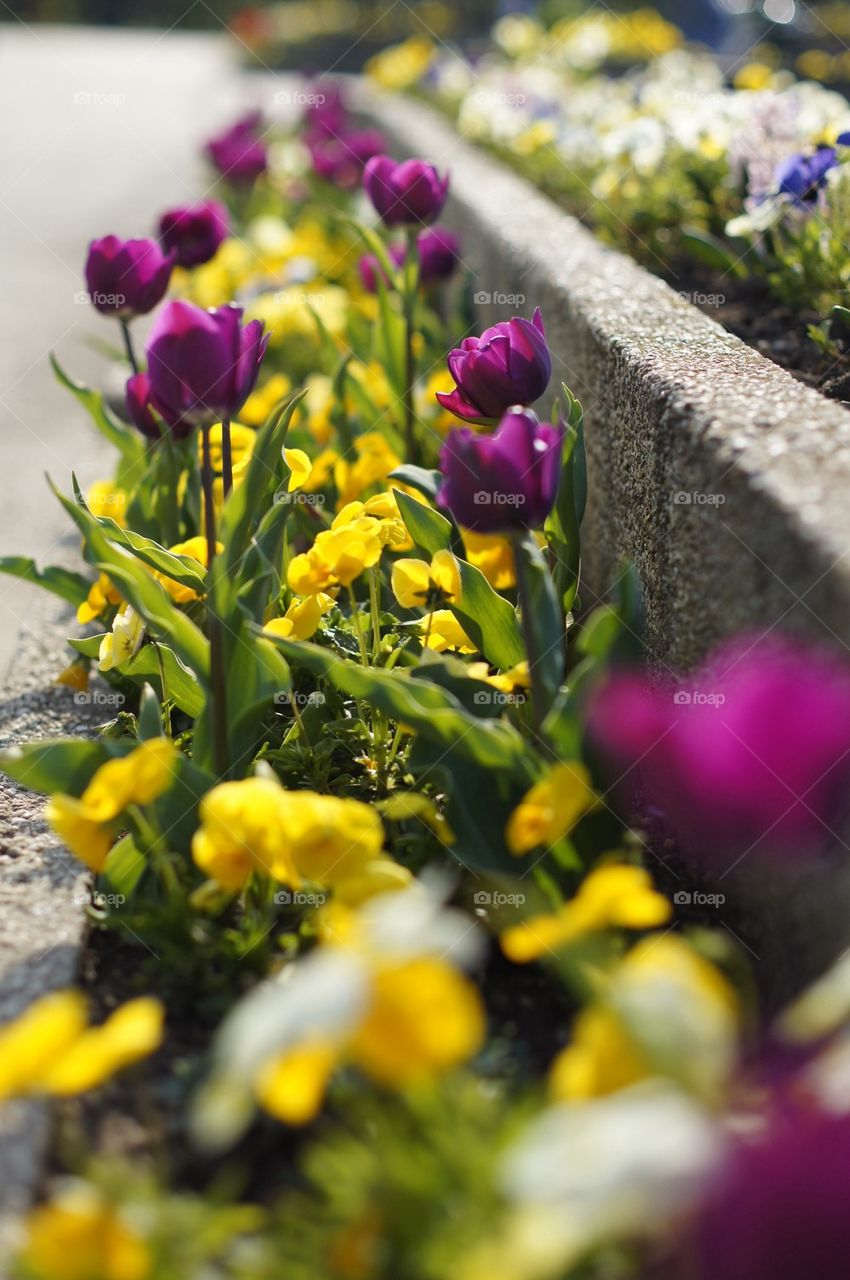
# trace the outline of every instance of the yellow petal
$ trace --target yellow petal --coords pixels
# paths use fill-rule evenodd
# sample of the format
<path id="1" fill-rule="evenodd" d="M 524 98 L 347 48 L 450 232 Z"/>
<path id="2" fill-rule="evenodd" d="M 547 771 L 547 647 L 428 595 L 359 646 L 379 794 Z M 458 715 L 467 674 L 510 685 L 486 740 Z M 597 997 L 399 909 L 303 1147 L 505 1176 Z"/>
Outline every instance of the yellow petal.
<path id="1" fill-rule="evenodd" d="M 403 608 L 412 608 L 423 607 L 427 601 L 430 589 L 430 576 L 429 565 L 424 560 L 412 558 L 399 559 L 393 564 L 391 580 L 393 594 Z"/>
<path id="2" fill-rule="evenodd" d="M 84 1032 L 67 1052 L 58 1054 L 53 1065 L 41 1076 L 40 1087 L 48 1093 L 65 1096 L 76 1095 L 99 1085 L 121 1070 L 154 1052 L 162 1044 L 164 1015 L 163 1007 L 157 999 L 143 997 L 124 1004 L 101 1025 Z"/>
<path id="3" fill-rule="evenodd" d="M 255 1094 L 263 1108 L 282 1122 L 291 1125 L 302 1125 L 311 1121 L 319 1111 L 330 1076 L 338 1060 L 338 1051 L 328 1042 L 314 1042 L 297 1047 L 263 1066 L 255 1082 Z"/>
<path id="4" fill-rule="evenodd" d="M 44 1071 L 86 1031 L 86 1003 L 80 992 L 68 990 L 50 994 L 37 1001 L 14 1021 L 0 1029 L 0 1098 L 7 1098 L 36 1089 Z"/>
<path id="5" fill-rule="evenodd" d="M 290 470 L 290 474 L 287 491 L 292 492 L 302 487 L 312 473 L 312 463 L 307 453 L 302 450 L 293 448 L 284 448 L 283 452 L 285 461 Z"/>

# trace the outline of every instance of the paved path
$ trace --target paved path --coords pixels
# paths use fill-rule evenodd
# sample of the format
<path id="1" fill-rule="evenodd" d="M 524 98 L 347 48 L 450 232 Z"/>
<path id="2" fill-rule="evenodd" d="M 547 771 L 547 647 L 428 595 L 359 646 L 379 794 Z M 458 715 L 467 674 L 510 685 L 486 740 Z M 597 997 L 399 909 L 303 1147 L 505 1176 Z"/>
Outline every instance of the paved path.
<path id="1" fill-rule="evenodd" d="M 197 154 L 199 142 L 234 112 L 240 90 L 231 47 L 225 36 L 28 27 L 5 23 L 0 34 L 0 240 L 0 554 L 31 554 L 49 560 L 67 527 L 60 509 L 43 485 L 45 469 L 67 489 L 72 466 L 87 483 L 106 473 L 108 462 L 99 460 L 96 438 L 66 392 L 53 382 L 46 355 L 54 348 L 67 369 L 87 381 L 103 375 L 103 360 L 86 345 L 90 339 L 115 340 L 114 326 L 77 299 L 88 240 L 103 233 L 146 234 L 160 209 L 200 193 L 205 179 Z M 36 589 L 0 577 L 0 674 L 7 670 L 20 621 L 25 623 Z"/>

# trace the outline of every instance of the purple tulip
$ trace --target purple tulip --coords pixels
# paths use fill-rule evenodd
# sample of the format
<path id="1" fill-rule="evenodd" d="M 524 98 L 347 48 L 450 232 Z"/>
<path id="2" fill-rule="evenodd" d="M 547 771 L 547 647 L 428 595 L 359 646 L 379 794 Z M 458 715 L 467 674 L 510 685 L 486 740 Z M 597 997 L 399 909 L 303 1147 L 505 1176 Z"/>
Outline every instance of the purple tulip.
<path id="1" fill-rule="evenodd" d="M 830 844 L 847 811 L 850 779 L 850 668 L 830 655 L 782 639 L 738 640 L 721 648 L 681 689 L 659 684 L 640 673 L 616 673 L 591 703 L 589 723 L 592 739 L 625 786 L 627 803 L 640 793 L 644 803 L 661 811 L 663 823 L 685 851 L 706 860 L 720 856 L 728 867 L 749 853 L 806 856 Z"/>
<path id="2" fill-rule="evenodd" d="M 185 269 L 210 261 L 229 234 L 229 217 L 226 209 L 219 201 L 207 200 L 195 205 L 168 210 L 161 216 L 159 224 L 159 239 L 163 246 L 176 254 L 176 264 Z"/>
<path id="3" fill-rule="evenodd" d="M 244 185 L 252 184 L 268 168 L 268 153 L 265 143 L 255 135 L 262 125 L 261 113 L 252 111 L 222 133 L 209 140 L 204 152 L 222 177 L 235 184 Z"/>
<path id="4" fill-rule="evenodd" d="M 551 378 L 552 364 L 541 313 L 537 308 L 531 321 L 516 317 L 488 328 L 480 337 L 468 337 L 448 356 L 448 366 L 457 386 L 451 393 L 437 393 L 437 398 L 444 407 L 461 419 L 482 423 L 495 422 L 511 405 L 530 405 L 545 392 Z"/>
<path id="5" fill-rule="evenodd" d="M 812 1276 L 822 1280 L 845 1280 L 850 1273 L 850 1226 L 847 1209 L 850 1192 L 850 1117 L 803 1114 L 779 1116 L 757 1141 L 740 1145 L 726 1160 L 710 1186 L 674 1273 L 683 1280 L 801 1280 Z"/>
<path id="6" fill-rule="evenodd" d="M 420 234 L 417 239 L 420 268 L 420 281 L 425 287 L 450 278 L 457 266 L 460 254 L 460 240 L 454 233 L 445 228 L 435 227 Z M 378 272 L 388 286 L 388 281 L 375 256 L 368 253 L 360 258 L 358 268 L 364 288 L 371 293 L 376 293 Z M 389 257 L 396 267 L 401 267 L 405 261 L 406 249 L 404 245 L 393 245 L 389 251 Z"/>
<path id="7" fill-rule="evenodd" d="M 306 95 L 310 101 L 304 114 L 304 122 L 305 135 L 308 140 L 315 140 L 319 138 L 331 138 L 341 135 L 347 127 L 349 117 L 341 88 L 337 85 L 332 85 L 326 89 L 320 86 L 324 82 L 320 81 L 308 87 Z"/>
<path id="8" fill-rule="evenodd" d="M 364 189 L 383 222 L 388 226 L 430 224 L 438 218 L 447 199 L 449 180 L 447 175 L 441 179 L 433 166 L 420 159 L 411 159 L 398 164 L 390 156 L 380 155 L 371 158 L 366 165 L 363 180 Z"/>
<path id="9" fill-rule="evenodd" d="M 130 378 L 126 384 L 126 408 L 129 419 L 146 437 L 155 440 L 161 439 L 163 433 L 160 421 L 155 417 L 150 380 L 146 373 L 139 373 Z M 176 439 L 182 439 L 192 431 L 192 424 L 183 419 L 166 424 L 171 436 Z"/>
<path id="10" fill-rule="evenodd" d="M 439 456 L 443 482 L 437 496 L 437 504 L 450 512 L 459 524 L 480 533 L 507 533 L 541 526 L 554 505 L 560 480 L 564 426 L 541 423 L 531 410 L 516 406 L 504 416 L 493 435 L 481 435 L 468 428 L 456 429 L 449 433 Z"/>
<path id="11" fill-rule="evenodd" d="M 90 300 L 100 313 L 125 320 L 153 311 L 167 290 L 175 259 L 173 252 L 164 253 L 157 241 L 142 238 L 123 241 L 113 234 L 91 242 L 85 267 L 85 278 Z"/>
<path id="12" fill-rule="evenodd" d="M 360 185 L 366 164 L 374 156 L 381 152 L 385 144 L 385 137 L 377 130 L 352 131 L 346 130 L 338 136 L 317 138 L 308 143 L 314 172 L 324 180 L 332 183 L 344 190 L 354 190 Z"/>
<path id="13" fill-rule="evenodd" d="M 186 301 L 173 301 L 166 306 L 157 318 L 147 347 L 151 402 L 170 426 L 182 423 L 201 425 L 235 417 L 254 386 L 268 342 L 260 320 L 241 326 L 242 308 L 232 305 L 206 311 Z"/>
<path id="14" fill-rule="evenodd" d="M 790 195 L 798 205 L 811 205 L 816 201 L 820 190 L 825 186 L 828 173 L 838 165 L 837 151 L 830 147 L 822 147 L 812 155 L 801 153 L 790 157 L 781 163 L 776 170 L 775 177 L 779 193 Z"/>

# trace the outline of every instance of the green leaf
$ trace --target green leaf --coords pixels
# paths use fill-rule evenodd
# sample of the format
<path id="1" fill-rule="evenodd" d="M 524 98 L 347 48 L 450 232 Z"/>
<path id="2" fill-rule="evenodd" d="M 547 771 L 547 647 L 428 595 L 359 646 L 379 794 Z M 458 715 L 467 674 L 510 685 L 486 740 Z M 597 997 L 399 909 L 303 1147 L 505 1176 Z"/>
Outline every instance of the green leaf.
<path id="1" fill-rule="evenodd" d="M 40 570 L 32 558 L 21 556 L 9 556 L 0 558 L 0 572 L 31 582 L 54 594 L 73 606 L 77 607 L 86 600 L 91 584 L 83 575 L 57 566 L 49 566 Z"/>
<path id="2" fill-rule="evenodd" d="M 152 683 L 162 701 L 167 698 L 184 713 L 194 719 L 200 716 L 207 699 L 193 672 L 183 664 L 171 648 L 163 642 L 157 641 L 142 646 L 129 662 L 120 668 L 118 675 L 136 682 L 141 680 Z"/>
<path id="3" fill-rule="evenodd" d="M 423 737 L 440 746 L 446 752 L 476 761 L 483 769 L 502 769 L 527 781 L 532 757 L 522 737 L 514 727 L 502 720 L 481 719 L 469 713 L 451 693 L 435 685 L 399 672 L 364 667 L 340 659 L 332 652 L 312 643 L 288 640 L 276 636 L 271 638 L 293 666 L 300 666 L 327 680 L 337 689 L 376 707 L 394 720 L 408 725 Z"/>
<path id="4" fill-rule="evenodd" d="M 681 234 L 682 244 L 689 254 L 697 261 L 716 270 L 731 274 L 739 279 L 744 274 L 739 259 L 739 255 L 721 241 L 706 231 L 691 227 L 683 228 Z"/>
<path id="5" fill-rule="evenodd" d="M 563 384 L 568 411 L 564 444 L 561 476 L 556 503 L 545 525 L 550 553 L 554 559 L 553 574 L 556 591 L 565 615 L 569 615 L 577 597 L 581 571 L 580 527 L 586 505 L 587 481 L 583 431 L 583 416 L 581 405 Z"/>
<path id="6" fill-rule="evenodd" d="M 532 534 L 528 533 L 514 543 L 518 580 L 525 583 L 526 590 L 520 593 L 525 625 L 533 635 L 533 653 L 529 651 L 528 656 L 550 700 L 554 699 L 564 679 L 566 639 L 564 620 L 553 579 L 544 555 Z"/>
<path id="7" fill-rule="evenodd" d="M 442 480 L 442 476 L 439 470 L 433 470 L 410 464 L 403 464 L 390 474 L 389 479 L 398 481 L 405 484 L 421 493 L 432 502 L 436 500 L 436 496 Z"/>
<path id="8" fill-rule="evenodd" d="M 521 633 L 514 610 L 510 603 L 497 593 L 478 568 L 467 563 L 462 542 L 458 551 L 455 528 L 446 517 L 401 492 L 395 491 L 398 505 L 408 531 L 417 547 L 430 558 L 440 549 L 450 549 L 457 556 L 461 580 L 461 600 L 449 607 L 472 641 L 491 664 L 501 669 L 508 669 L 525 660 L 525 652 Z"/>
<path id="9" fill-rule="evenodd" d="M 101 739 L 90 741 L 75 738 L 58 738 L 10 748 L 0 752 L 0 770 L 29 789 L 47 794 L 59 792 L 77 797 L 82 794 L 97 769 L 108 760 L 128 754 L 138 743 L 131 739 Z"/>
<path id="10" fill-rule="evenodd" d="M 189 556 L 174 554 L 153 540 L 121 527 L 112 518 L 100 517 L 99 523 L 112 542 L 129 550 L 140 560 L 151 568 L 200 594 L 206 593 L 206 570 L 202 564 Z"/>

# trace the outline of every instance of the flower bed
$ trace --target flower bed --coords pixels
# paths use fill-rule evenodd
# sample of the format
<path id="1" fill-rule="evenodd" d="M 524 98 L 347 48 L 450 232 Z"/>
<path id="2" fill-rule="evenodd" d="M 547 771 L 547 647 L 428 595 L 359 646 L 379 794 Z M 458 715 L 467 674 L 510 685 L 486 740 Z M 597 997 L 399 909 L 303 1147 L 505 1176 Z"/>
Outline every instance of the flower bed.
<path id="1" fill-rule="evenodd" d="M 642 17 L 633 66 L 624 75 L 617 63 L 629 26 L 614 14 L 562 21 L 548 30 L 530 17 L 513 16 L 496 23 L 491 53 L 471 63 L 446 47 L 411 41 L 379 55 L 371 64 L 373 76 L 383 87 L 416 91 L 450 115 L 462 135 L 492 149 L 610 243 L 627 251 L 687 298 L 803 380 L 840 400 L 848 399 L 846 327 L 850 109 L 843 95 L 764 62 L 736 63 L 732 83 L 713 55 L 686 46 L 675 29 L 648 13 Z"/>
<path id="2" fill-rule="evenodd" d="M 438 226 L 451 177 L 423 161 L 372 155 L 334 94 L 313 102 L 300 136 L 265 145 L 258 116 L 243 119 L 207 147 L 228 201 L 168 212 L 154 240 L 92 242 L 85 275 L 93 304 L 122 333 L 127 383 L 120 414 L 55 366 L 118 455 L 115 473 L 87 493 L 55 491 L 82 539 L 85 573 L 0 561 L 70 602 L 95 633 L 73 638 L 64 682 L 82 690 L 94 671 L 127 701 L 99 736 L 31 743 L 0 757 L 7 775 L 48 797 L 48 821 L 95 879 L 92 938 L 79 989 L 51 993 L 0 1029 L 0 1096 L 54 1098 L 59 1118 L 50 1181 L 24 1229 L 16 1270 L 28 1280 L 165 1280 L 390 1277 L 528 1280 L 609 1275 L 776 1280 L 825 1255 L 839 1276 L 849 1245 L 840 1195 L 849 1142 L 845 1090 L 846 960 L 803 993 L 815 945 L 799 960 L 792 1008 L 777 1019 L 759 997 L 769 979 L 732 933 L 725 903 L 747 885 L 795 886 L 802 870 L 841 865 L 850 749 L 850 672 L 842 659 L 779 635 L 737 637 L 683 683 L 651 676 L 643 665 L 640 581 L 624 568 L 607 603 L 582 613 L 581 535 L 587 495 L 582 407 L 566 387 L 556 391 L 546 319 L 534 305 L 482 332 L 470 325 L 454 229 Z M 135 320 L 157 311 L 142 357 Z M 356 204 L 359 169 L 371 210 Z"/>

